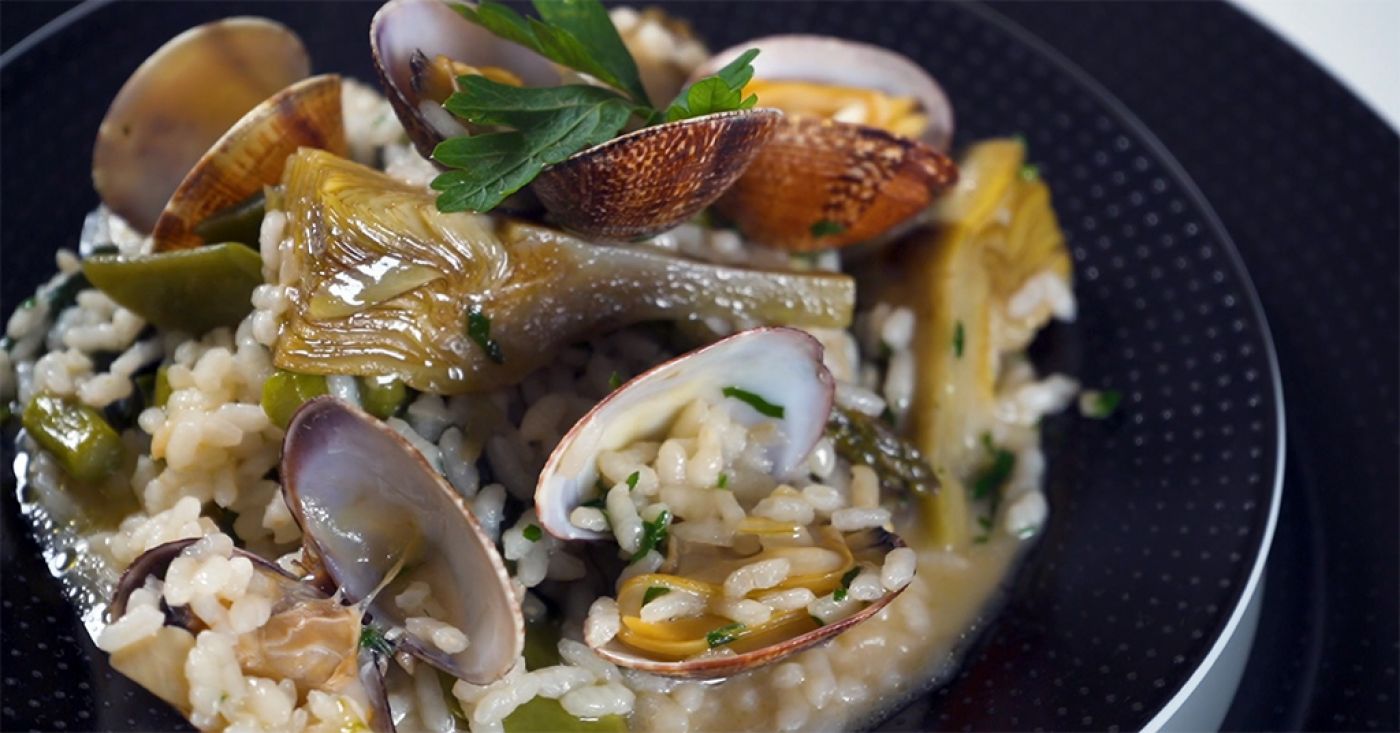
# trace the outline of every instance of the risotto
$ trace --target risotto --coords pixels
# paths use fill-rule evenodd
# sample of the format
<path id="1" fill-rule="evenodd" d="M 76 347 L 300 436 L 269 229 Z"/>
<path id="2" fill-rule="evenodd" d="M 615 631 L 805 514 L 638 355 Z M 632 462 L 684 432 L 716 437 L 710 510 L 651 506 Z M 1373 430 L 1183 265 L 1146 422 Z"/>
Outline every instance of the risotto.
<path id="1" fill-rule="evenodd" d="M 188 30 L 150 57 L 115 98 L 94 148 L 94 182 L 104 203 L 82 223 L 79 250 L 56 253 L 57 273 L 10 316 L 0 357 L 0 395 L 16 436 L 21 506 L 94 640 L 115 666 L 205 730 L 799 730 L 859 727 L 942 679 L 985 616 L 1017 556 L 1046 522 L 1039 420 L 1079 399 L 1099 413 L 1110 395 L 1085 394 L 1065 375 L 1038 376 L 1024 350 L 1047 321 L 1074 319 L 1069 260 L 1046 188 L 1018 139 L 980 140 L 950 159 L 952 108 L 936 82 L 909 60 L 879 48 L 813 36 L 764 37 L 712 56 L 684 23 L 658 12 L 539 1 L 530 20 L 501 5 L 392 0 L 377 15 L 370 35 L 381 89 L 332 75 L 315 76 L 296 34 L 272 21 L 239 17 Z M 226 99 L 199 116 L 169 100 L 202 99 L 226 88 Z"/>

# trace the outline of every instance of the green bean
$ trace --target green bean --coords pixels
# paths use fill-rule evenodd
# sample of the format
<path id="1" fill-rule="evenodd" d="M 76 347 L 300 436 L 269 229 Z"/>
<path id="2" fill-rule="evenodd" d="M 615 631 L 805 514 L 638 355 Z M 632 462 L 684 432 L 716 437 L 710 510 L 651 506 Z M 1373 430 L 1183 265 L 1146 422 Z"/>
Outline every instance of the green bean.
<path id="1" fill-rule="evenodd" d="M 117 431 L 94 409 L 69 398 L 42 392 L 32 398 L 22 414 L 21 422 L 30 436 L 56 459 L 65 472 L 80 481 L 96 482 L 107 478 L 121 466 L 125 457 L 125 448 Z"/>
<path id="2" fill-rule="evenodd" d="M 114 255 L 93 256 L 83 262 L 83 272 L 92 283 L 115 301 L 156 326 L 198 335 L 219 326 L 236 326 L 251 310 L 251 293 L 263 282 L 261 258 L 255 250 L 235 243 L 226 243 L 128 258 Z"/>
<path id="3" fill-rule="evenodd" d="M 285 429 L 296 411 L 301 405 L 313 398 L 328 393 L 326 378 L 321 375 L 301 374 L 278 369 L 264 384 L 261 403 L 264 411 L 274 424 Z"/>
<path id="4" fill-rule="evenodd" d="M 194 233 L 200 236 L 206 243 L 221 242 L 235 242 L 247 245 L 256 250 L 259 244 L 261 224 L 265 214 L 265 197 L 260 193 L 245 201 L 213 214 L 194 227 Z"/>

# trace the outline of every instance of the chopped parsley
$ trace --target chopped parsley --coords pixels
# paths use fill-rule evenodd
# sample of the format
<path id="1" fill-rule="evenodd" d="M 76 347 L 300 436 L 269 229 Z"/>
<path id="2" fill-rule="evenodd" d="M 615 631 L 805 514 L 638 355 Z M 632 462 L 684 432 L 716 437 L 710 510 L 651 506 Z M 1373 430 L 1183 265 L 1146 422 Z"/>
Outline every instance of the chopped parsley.
<path id="1" fill-rule="evenodd" d="M 1039 166 L 1028 163 L 1023 165 L 1020 171 L 1020 177 L 1026 181 L 1035 181 L 1039 179 L 1040 175 Z"/>
<path id="2" fill-rule="evenodd" d="M 965 331 L 963 322 L 959 319 L 955 324 L 952 342 L 955 357 L 960 358 L 963 356 L 965 345 Z"/>
<path id="3" fill-rule="evenodd" d="M 706 634 L 706 640 L 709 647 L 714 648 L 728 644 L 740 638 L 747 630 L 746 625 L 741 623 L 735 623 L 722 626 L 711 631 Z"/>
<path id="4" fill-rule="evenodd" d="M 385 637 L 384 633 L 376 627 L 368 625 L 364 625 L 361 630 L 359 640 L 359 644 L 360 648 L 369 650 L 382 655 L 389 655 L 392 651 L 392 647 L 389 641 Z"/>
<path id="5" fill-rule="evenodd" d="M 671 515 L 669 510 L 663 509 L 653 521 L 643 521 L 643 535 L 637 549 L 630 558 L 629 562 L 634 563 L 640 560 L 650 551 L 654 549 L 660 552 L 667 539 Z"/>
<path id="6" fill-rule="evenodd" d="M 971 492 L 973 500 L 988 500 L 987 514 L 978 517 L 978 522 L 984 534 L 974 539 L 978 543 L 986 542 L 990 537 L 992 526 L 1002 498 L 1002 488 L 1014 470 L 1016 461 L 1015 454 L 994 444 L 989 433 L 983 433 L 982 441 L 990 459 L 984 468 L 975 475 Z"/>
<path id="7" fill-rule="evenodd" d="M 815 238 L 820 238 L 838 235 L 845 231 L 845 227 L 841 224 L 832 220 L 822 219 L 813 223 L 810 228 L 811 235 Z"/>
<path id="8" fill-rule="evenodd" d="M 839 602 L 845 601 L 848 595 L 850 585 L 854 580 L 860 574 L 861 568 L 857 566 L 847 571 L 841 578 L 840 587 L 835 590 L 832 595 L 834 601 Z"/>
<path id="9" fill-rule="evenodd" d="M 735 386 L 729 386 L 722 389 L 723 396 L 734 398 L 746 403 L 765 416 L 773 418 L 783 418 L 785 414 L 785 408 L 781 405 L 772 403 L 757 394 Z"/>
<path id="10" fill-rule="evenodd" d="M 542 537 L 542 530 L 538 525 L 530 524 L 522 529 L 522 536 L 526 539 L 532 542 L 538 542 Z"/>
<path id="11" fill-rule="evenodd" d="M 717 480 L 716 487 L 719 489 L 728 489 L 729 475 L 726 473 L 720 473 Z"/>
<path id="12" fill-rule="evenodd" d="M 626 478 L 625 482 L 629 489 L 635 489 L 638 483 L 640 476 L 639 471 L 635 471 Z"/>
<path id="13" fill-rule="evenodd" d="M 644 594 L 642 603 L 643 607 L 654 600 L 671 592 L 671 588 L 663 586 L 649 586 Z"/>
<path id="14" fill-rule="evenodd" d="M 1116 390 L 1109 389 L 1100 391 L 1092 390 L 1086 390 L 1080 395 L 1079 402 L 1080 411 L 1083 416 L 1094 419 L 1107 419 L 1115 412 L 1122 400 L 1122 393 Z"/>
<path id="15" fill-rule="evenodd" d="M 489 359 L 497 364 L 504 364 L 504 357 L 499 343 L 490 337 L 491 322 L 489 317 L 484 314 L 479 304 L 474 304 L 468 309 L 467 320 L 467 336 L 483 349 Z"/>
<path id="16" fill-rule="evenodd" d="M 580 506 L 598 509 L 601 511 L 605 511 L 605 500 L 601 497 L 600 497 L 582 503 Z"/>
<path id="17" fill-rule="evenodd" d="M 617 371 L 613 371 L 610 376 L 608 382 L 610 389 L 616 390 L 620 386 L 622 385 L 624 380 L 621 374 Z"/>
<path id="18" fill-rule="evenodd" d="M 815 615 L 809 613 L 809 618 L 819 627 L 825 626 L 825 622 L 822 619 Z"/>

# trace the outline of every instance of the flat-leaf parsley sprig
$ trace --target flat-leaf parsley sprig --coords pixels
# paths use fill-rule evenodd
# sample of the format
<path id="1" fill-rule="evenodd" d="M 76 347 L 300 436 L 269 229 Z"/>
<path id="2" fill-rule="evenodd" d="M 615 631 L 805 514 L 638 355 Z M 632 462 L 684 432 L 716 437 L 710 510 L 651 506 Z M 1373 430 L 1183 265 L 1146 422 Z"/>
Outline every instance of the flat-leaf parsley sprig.
<path id="1" fill-rule="evenodd" d="M 580 151 L 615 138 L 634 118 L 647 125 L 754 107 L 756 96 L 743 97 L 743 88 L 753 76 L 752 61 L 759 51 L 750 49 L 714 75 L 700 80 L 681 93 L 664 111 L 654 108 L 643 89 L 637 66 L 599 0 L 532 0 L 539 18 L 526 17 L 496 0 L 486 0 L 475 6 L 451 4 L 458 13 L 496 35 L 530 49 L 559 64 L 592 77 L 612 88 L 578 84 L 544 88 L 518 87 L 474 75 L 458 77 L 459 89 L 445 101 L 444 108 L 460 119 L 496 130 L 448 139 L 435 148 L 432 158 L 450 169 L 433 179 L 432 187 L 440 192 L 435 205 L 442 211 L 489 211 L 534 180 L 546 167 L 561 162 Z"/>

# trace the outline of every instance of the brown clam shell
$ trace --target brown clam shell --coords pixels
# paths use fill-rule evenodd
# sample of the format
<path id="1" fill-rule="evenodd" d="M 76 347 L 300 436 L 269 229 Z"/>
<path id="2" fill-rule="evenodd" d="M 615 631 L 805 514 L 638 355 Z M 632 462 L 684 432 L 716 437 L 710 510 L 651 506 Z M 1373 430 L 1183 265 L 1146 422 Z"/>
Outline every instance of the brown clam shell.
<path id="1" fill-rule="evenodd" d="M 677 661 L 661 661 L 650 659 L 634 652 L 616 640 L 603 645 L 588 644 L 598 656 L 618 666 L 667 677 L 703 680 L 726 678 L 780 661 L 785 658 L 829 640 L 880 612 L 905 590 L 906 586 L 883 596 L 850 616 L 795 637 L 761 648 L 735 655 L 706 657 Z M 907 546 L 903 539 L 894 533 L 878 529 L 866 531 L 876 536 L 876 544 L 885 545 L 889 550 Z"/>
<path id="2" fill-rule="evenodd" d="M 714 114 L 655 126 L 633 132 L 581 152 L 543 171 L 530 186 L 552 218 L 565 227 L 594 238 L 626 241 L 659 233 L 681 224 L 712 203 L 742 175 L 778 126 L 783 113 L 770 109 L 752 109 Z"/>
<path id="3" fill-rule="evenodd" d="M 928 207 L 935 195 L 957 181 L 956 165 L 949 158 L 923 142 L 870 127 L 801 116 L 788 116 L 783 120 L 743 176 L 715 203 L 718 211 L 736 223 L 747 237 L 766 245 L 794 251 L 807 251 L 840 247 L 881 237 L 904 224 Z"/>
<path id="4" fill-rule="evenodd" d="M 94 186 L 105 205 L 139 231 L 149 233 L 167 200 L 196 161 L 231 125 L 268 96 L 309 74 L 309 59 L 301 40 L 285 26 L 264 18 L 240 17 L 225 19 L 192 28 L 170 40 L 139 66 L 114 98 L 102 122 L 93 149 L 92 171 Z"/>
<path id="5" fill-rule="evenodd" d="M 280 181 L 286 159 L 300 147 L 320 148 L 339 155 L 345 155 L 346 143 L 341 104 L 341 81 L 339 76 L 327 74 L 302 80 L 273 95 L 244 116 L 213 145 L 185 176 L 158 219 L 153 232 L 155 251 L 193 248 L 205 243 L 192 229 L 210 215 L 243 202 L 264 188 Z"/>

